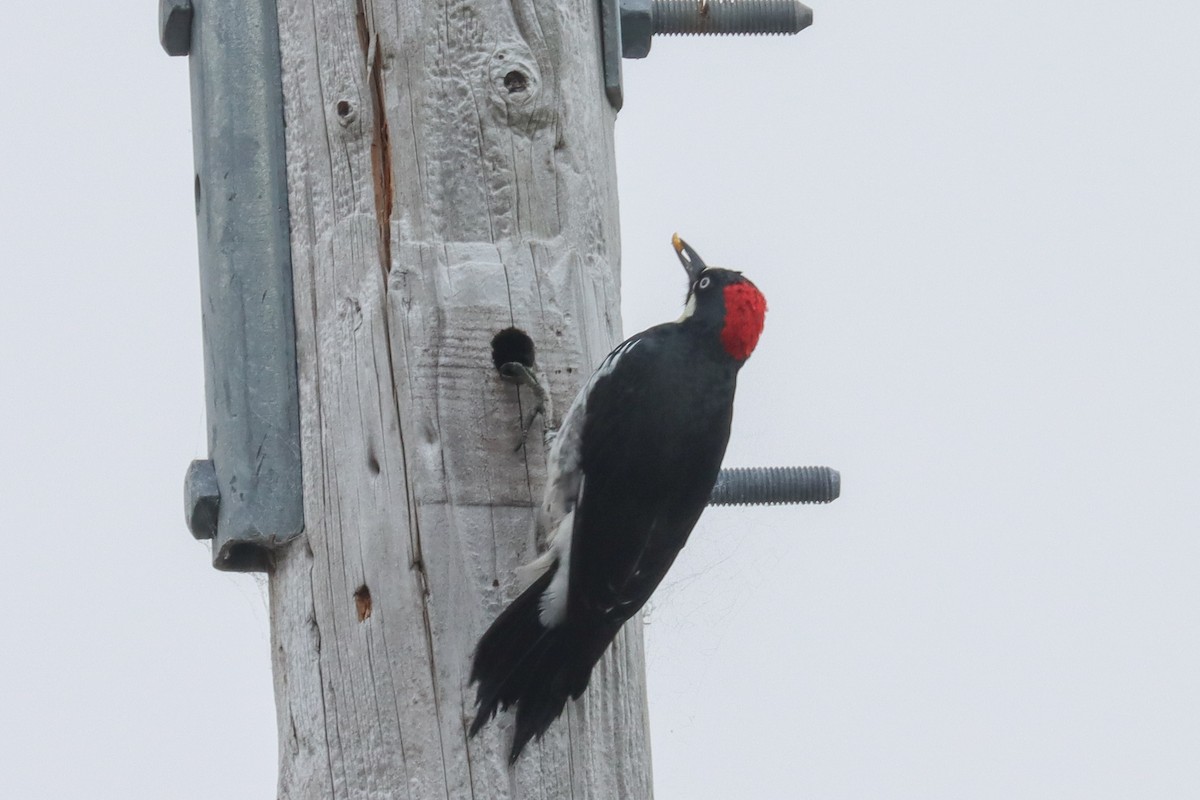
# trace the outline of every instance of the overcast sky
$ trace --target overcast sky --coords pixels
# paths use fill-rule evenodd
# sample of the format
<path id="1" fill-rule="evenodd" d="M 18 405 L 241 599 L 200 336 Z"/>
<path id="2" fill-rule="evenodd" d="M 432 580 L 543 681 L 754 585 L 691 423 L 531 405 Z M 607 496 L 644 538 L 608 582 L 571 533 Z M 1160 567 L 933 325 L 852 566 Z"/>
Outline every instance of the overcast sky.
<path id="1" fill-rule="evenodd" d="M 818 3 L 815 26 L 794 39 L 656 39 L 649 59 L 626 63 L 626 105 L 617 123 L 627 333 L 677 315 L 683 282 L 668 239 L 677 229 L 712 263 L 746 270 L 770 300 L 765 335 L 742 375 L 728 465 L 827 463 L 843 471 L 844 496 L 830 507 L 709 511 L 649 609 L 648 663 L 657 798 L 1194 798 L 1200 795 L 1200 5 L 1185 2 Z M 275 726 L 262 579 L 217 573 L 182 524 L 181 480 L 188 461 L 205 453 L 187 63 L 158 49 L 154 4 L 63 2 L 9 7 L 0 34 L 0 235 L 4 264 L 0 303 L 0 609 L 0 797 L 249 800 L 275 796 Z"/>

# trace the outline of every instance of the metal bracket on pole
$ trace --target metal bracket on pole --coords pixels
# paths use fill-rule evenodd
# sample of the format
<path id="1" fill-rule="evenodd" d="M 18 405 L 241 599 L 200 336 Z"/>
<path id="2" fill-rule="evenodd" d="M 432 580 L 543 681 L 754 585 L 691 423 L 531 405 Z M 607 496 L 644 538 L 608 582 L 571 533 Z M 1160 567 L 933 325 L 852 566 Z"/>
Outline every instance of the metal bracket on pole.
<path id="1" fill-rule="evenodd" d="M 622 48 L 621 15 L 618 0 L 600 0 L 601 24 L 601 48 L 603 63 L 603 71 L 605 91 L 611 105 L 616 111 L 620 111 L 623 105 Z"/>
<path id="2" fill-rule="evenodd" d="M 293 303 L 279 47 L 275 0 L 159 0 L 160 41 L 169 55 L 189 55 L 207 413 L 209 459 L 194 461 L 185 478 L 186 519 L 194 536 L 213 539 L 213 565 L 225 571 L 258 571 L 270 569 L 272 550 L 303 533 L 303 513 Z"/>

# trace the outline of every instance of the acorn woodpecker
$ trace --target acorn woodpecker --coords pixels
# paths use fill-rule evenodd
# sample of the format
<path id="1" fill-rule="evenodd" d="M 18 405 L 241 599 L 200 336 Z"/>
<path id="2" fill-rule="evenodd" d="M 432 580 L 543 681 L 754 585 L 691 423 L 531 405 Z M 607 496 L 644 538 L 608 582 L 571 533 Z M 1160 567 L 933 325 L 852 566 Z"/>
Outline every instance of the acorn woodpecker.
<path id="1" fill-rule="evenodd" d="M 509 761 L 513 764 L 530 738 L 540 737 L 563 711 L 567 698 L 579 698 L 588 684 L 591 671 L 622 625 L 642 607 L 665 575 L 708 503 L 728 442 L 738 372 L 755 347 L 764 325 L 765 296 L 739 272 L 708 266 L 677 234 L 672 243 L 689 276 L 685 313 L 676 321 L 654 326 L 625 340 L 606 357 L 569 408 L 548 453 L 548 479 L 538 521 L 539 530 L 551 534 L 549 549 L 520 572 L 529 586 L 501 613 L 479 640 L 469 678 L 477 684 L 477 713 L 469 732 L 473 737 L 498 710 L 516 706 L 516 725 Z"/>

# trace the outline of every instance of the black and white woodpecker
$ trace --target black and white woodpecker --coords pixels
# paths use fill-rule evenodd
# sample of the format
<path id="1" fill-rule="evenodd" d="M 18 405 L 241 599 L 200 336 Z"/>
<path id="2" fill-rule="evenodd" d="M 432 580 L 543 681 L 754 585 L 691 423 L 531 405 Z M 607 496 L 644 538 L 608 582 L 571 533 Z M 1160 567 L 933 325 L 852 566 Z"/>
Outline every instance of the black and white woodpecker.
<path id="1" fill-rule="evenodd" d="M 679 553 L 709 500 L 729 439 L 737 374 L 755 347 L 764 325 L 766 298 L 741 272 L 706 266 L 696 252 L 676 235 L 672 243 L 688 274 L 689 288 L 682 317 L 630 336 L 606 357 L 569 408 L 548 453 L 548 479 L 537 524 L 552 536 L 547 551 L 521 571 L 528 586 L 492 623 L 475 649 L 470 680 L 478 685 L 472 736 L 501 708 L 517 707 L 511 764 L 532 737 L 540 737 L 563 711 L 567 698 L 577 699 L 587 687 L 592 669 L 624 623 L 644 605 Z"/>

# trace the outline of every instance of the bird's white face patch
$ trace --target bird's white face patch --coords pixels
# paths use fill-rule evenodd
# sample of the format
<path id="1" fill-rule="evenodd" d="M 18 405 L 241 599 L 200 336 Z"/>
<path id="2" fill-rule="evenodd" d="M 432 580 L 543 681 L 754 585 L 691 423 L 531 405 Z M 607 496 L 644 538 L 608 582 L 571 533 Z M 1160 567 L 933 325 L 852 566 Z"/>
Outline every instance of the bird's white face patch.
<path id="1" fill-rule="evenodd" d="M 704 289 L 711 285 L 711 278 L 704 274 L 715 267 L 709 267 L 701 272 L 701 276 L 691 288 L 690 286 L 684 311 L 677 322 L 681 322 L 691 317 L 694 313 L 696 309 L 696 287 Z"/>
<path id="2" fill-rule="evenodd" d="M 684 310 L 677 322 L 681 322 L 689 318 L 694 314 L 696 307 L 696 298 L 694 293 L 689 293 Z"/>

